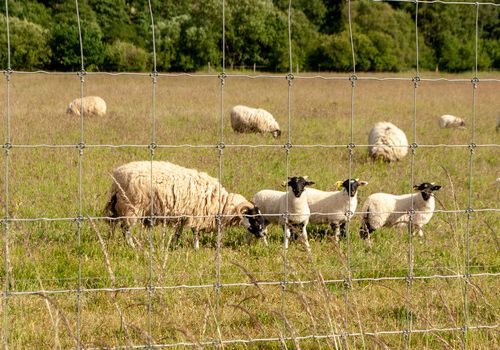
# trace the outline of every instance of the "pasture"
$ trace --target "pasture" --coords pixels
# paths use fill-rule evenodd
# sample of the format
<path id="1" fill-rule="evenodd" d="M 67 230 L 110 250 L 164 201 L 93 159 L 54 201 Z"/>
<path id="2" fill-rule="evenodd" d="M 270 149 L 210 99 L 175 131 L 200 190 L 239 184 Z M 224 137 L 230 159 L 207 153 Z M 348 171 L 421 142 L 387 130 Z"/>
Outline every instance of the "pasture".
<path id="1" fill-rule="evenodd" d="M 414 349 L 454 349 L 462 347 L 464 321 L 470 328 L 465 339 L 468 349 L 499 348 L 499 277 L 500 185 L 494 181 L 500 174 L 500 135 L 494 128 L 500 107 L 499 84 L 484 78 L 500 79 L 500 74 L 481 74 L 474 107 L 470 74 L 445 76 L 459 81 L 421 81 L 415 92 L 411 79 L 367 80 L 362 77 L 411 78 L 411 74 L 388 75 L 360 74 L 353 91 L 347 75 L 327 75 L 331 80 L 305 75 L 295 76 L 290 91 L 283 75 L 258 78 L 228 75 L 222 91 L 218 76 L 158 76 L 154 91 L 150 76 L 86 74 L 83 94 L 101 96 L 107 102 L 108 114 L 101 118 L 75 119 L 65 114 L 67 104 L 81 93 L 78 75 L 13 74 L 8 90 L 0 89 L 3 119 L 0 125 L 2 137 L 14 146 L 4 148 L 0 170 L 0 202 L 2 221 L 0 279 L 3 291 L 0 312 L 2 316 L 1 338 L 13 349 L 72 348 L 78 344 L 91 348 L 187 343 L 194 347 L 227 342 L 226 348 L 302 348 L 401 349 L 408 343 Z M 311 254 L 297 241 L 284 253 L 281 227 L 270 227 L 268 248 L 259 243 L 246 245 L 244 228 L 223 229 L 220 252 L 217 248 L 217 234 L 202 237 L 200 251 L 193 251 L 191 234 L 186 230 L 176 246 L 170 244 L 173 229 L 160 227 L 150 230 L 135 226 L 136 249 L 127 246 L 119 229 L 113 235 L 102 216 L 111 182 L 110 171 L 131 160 L 151 160 L 150 143 L 156 143 L 153 158 L 201 170 L 221 179 L 224 187 L 249 199 L 261 188 L 278 189 L 287 175 L 308 175 L 318 189 L 332 190 L 335 182 L 352 176 L 370 182 L 358 192 L 358 211 L 367 195 L 377 192 L 408 193 L 413 183 L 431 182 L 444 186 L 437 194 L 436 214 L 424 229 L 424 240 L 410 239 L 406 229 L 383 229 L 375 233 L 371 247 L 359 238 L 359 216 L 349 223 L 349 239 L 337 242 L 320 227 L 309 227 Z M 367 155 L 367 134 L 375 122 L 388 119 L 405 131 L 410 143 L 416 141 L 419 147 L 400 162 L 388 164 L 372 162 Z M 282 127 L 280 140 L 267 135 L 232 133 L 229 121 L 229 109 L 238 103 L 270 110 Z M 444 113 L 462 117 L 467 125 L 465 130 L 439 129 L 437 118 Z M 407 284 L 410 254 L 413 273 L 417 277 Z M 244 343 L 245 339 L 269 339 L 275 341 Z M 223 140 L 225 147 L 221 153 L 215 146 Z M 409 317 L 413 331 L 406 339 Z M 467 145 L 477 143 L 472 156 Z M 437 78 L 436 74 L 424 73 L 423 78 Z M 343 282 L 351 275 L 355 279 L 350 285 Z M 469 281 L 457 276 L 472 273 Z M 290 140 L 292 145 L 288 152 L 283 145 Z M 355 144 L 351 156 L 347 144 Z M 11 105 L 7 119 L 7 96 Z M 473 213 L 465 214 L 470 202 Z M 218 277 L 222 286 L 214 289 Z M 417 124 L 413 129 L 415 107 Z"/>

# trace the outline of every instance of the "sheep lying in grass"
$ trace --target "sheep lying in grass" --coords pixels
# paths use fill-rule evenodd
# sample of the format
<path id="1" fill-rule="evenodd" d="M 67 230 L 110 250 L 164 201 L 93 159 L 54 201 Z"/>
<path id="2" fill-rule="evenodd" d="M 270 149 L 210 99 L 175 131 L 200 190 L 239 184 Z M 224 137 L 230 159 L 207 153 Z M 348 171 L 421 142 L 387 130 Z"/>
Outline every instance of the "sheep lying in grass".
<path id="1" fill-rule="evenodd" d="M 362 224 L 360 230 L 360 236 L 364 239 L 370 238 L 370 234 L 381 227 L 404 226 L 409 224 L 410 220 L 409 212 L 413 206 L 414 214 L 412 222 L 413 233 L 417 232 L 419 237 L 423 237 L 422 227 L 429 222 L 433 215 L 435 205 L 434 192 L 440 189 L 440 185 L 425 182 L 419 185 L 415 185 L 414 188 L 418 193 L 398 195 L 383 193 L 376 193 L 368 196 L 363 206 L 362 213 Z"/>
<path id="2" fill-rule="evenodd" d="M 439 117 L 439 126 L 442 128 L 459 128 L 464 129 L 465 127 L 465 121 L 461 118 L 451 115 L 443 115 Z"/>
<path id="3" fill-rule="evenodd" d="M 368 141 L 369 147 L 368 149 L 370 157 L 375 160 L 379 159 L 388 162 L 401 160 L 408 152 L 408 142 L 404 132 L 393 124 L 389 122 L 379 122 L 370 130 Z"/>
<path id="4" fill-rule="evenodd" d="M 127 242 L 133 245 L 130 229 L 139 219 L 144 224 L 152 225 L 147 216 L 159 216 L 154 223 L 176 224 L 175 239 L 180 235 L 184 226 L 188 226 L 194 233 L 194 248 L 199 249 L 199 232 L 211 232 L 216 231 L 218 226 L 216 215 L 221 213 L 221 226 L 232 226 L 241 224 L 247 228 L 248 233 L 260 238 L 266 235 L 264 219 L 257 208 L 240 194 L 227 192 L 220 184 L 218 180 L 204 173 L 193 169 L 189 169 L 165 161 L 139 161 L 125 164 L 115 169 L 112 174 L 113 180 L 110 198 L 105 209 L 107 216 L 120 219 Z M 153 204 L 150 198 L 154 198 Z"/>
<path id="5" fill-rule="evenodd" d="M 347 216 L 355 213 L 357 206 L 357 192 L 359 187 L 367 185 L 368 182 L 357 179 L 347 179 L 344 181 L 338 181 L 336 184 L 338 190 L 333 192 L 322 191 L 312 188 L 306 188 L 307 199 L 311 213 L 309 222 L 316 224 L 329 224 L 334 232 L 336 240 L 339 241 L 340 235 L 345 236 L 345 226 L 350 217 Z"/>
<path id="6" fill-rule="evenodd" d="M 308 180 L 307 176 L 289 177 L 286 184 L 291 188 L 291 192 L 286 192 L 271 190 L 261 190 L 254 195 L 253 200 L 256 206 L 260 208 L 261 212 L 264 217 L 267 224 L 270 223 L 283 225 L 285 236 L 285 248 L 288 248 L 288 242 L 291 236 L 291 231 L 297 228 L 301 230 L 304 243 L 309 250 L 309 245 L 306 228 L 309 221 L 309 217 L 310 211 L 307 202 L 307 196 L 305 192 L 305 187 L 313 185 L 315 183 Z M 288 212 L 288 222 L 286 222 L 284 214 Z"/>
<path id="7" fill-rule="evenodd" d="M 101 97 L 95 96 L 86 96 L 86 97 L 74 99 L 68 106 L 67 113 L 75 116 L 80 117 L 83 113 L 83 116 L 88 117 L 96 116 L 99 117 L 106 115 L 106 103 Z"/>
<path id="8" fill-rule="evenodd" d="M 242 133 L 271 133 L 274 138 L 279 137 L 281 134 L 280 128 L 278 123 L 274 118 L 271 113 L 263 109 L 253 108 L 241 105 L 238 105 L 233 107 L 230 114 L 231 118 L 231 125 L 234 131 Z"/>

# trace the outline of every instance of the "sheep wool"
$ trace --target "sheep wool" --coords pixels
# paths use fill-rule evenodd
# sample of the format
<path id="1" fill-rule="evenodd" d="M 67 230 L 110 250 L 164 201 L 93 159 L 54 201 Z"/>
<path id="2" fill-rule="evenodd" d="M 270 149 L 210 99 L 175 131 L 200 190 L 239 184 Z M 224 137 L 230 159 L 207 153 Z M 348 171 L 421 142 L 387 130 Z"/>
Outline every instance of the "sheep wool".
<path id="1" fill-rule="evenodd" d="M 107 108 L 106 103 L 101 97 L 95 96 L 86 96 L 86 97 L 74 99 L 68 106 L 67 111 L 68 114 L 73 115 L 79 117 L 82 115 L 81 110 L 83 106 L 83 116 L 87 117 L 90 116 L 90 117 L 95 116 L 100 117 L 105 115 Z"/>
<path id="2" fill-rule="evenodd" d="M 105 210 L 108 216 L 122 219 L 122 224 L 127 230 L 139 220 L 151 215 L 160 216 L 155 223 L 179 223 L 182 219 L 182 225 L 186 225 L 194 231 L 213 231 L 217 229 L 217 224 L 215 217 L 219 212 L 222 216 L 220 224 L 230 226 L 242 223 L 243 219 L 241 214 L 244 210 L 254 208 L 253 204 L 247 201 L 242 195 L 226 191 L 220 184 L 218 180 L 203 172 L 186 168 L 164 161 L 138 161 L 125 164 L 115 169 L 112 174 L 113 182 L 110 193 L 110 197 Z"/>
<path id="3" fill-rule="evenodd" d="M 280 128 L 278 123 L 274 118 L 271 113 L 263 109 L 257 108 L 253 108 L 241 105 L 238 105 L 233 107 L 230 114 L 231 118 L 231 126 L 235 132 L 246 133 L 271 133 L 275 138 L 280 136 L 281 134 Z"/>
<path id="4" fill-rule="evenodd" d="M 369 145 L 368 149 L 370 157 L 375 160 L 380 159 L 387 162 L 398 161 L 407 155 L 408 151 L 408 142 L 404 132 L 393 124 L 389 122 L 378 122 L 371 130 L 369 134 L 368 141 Z"/>
<path id="5" fill-rule="evenodd" d="M 465 123 L 463 119 L 452 115 L 443 115 L 439 117 L 439 126 L 442 128 L 465 128 Z"/>

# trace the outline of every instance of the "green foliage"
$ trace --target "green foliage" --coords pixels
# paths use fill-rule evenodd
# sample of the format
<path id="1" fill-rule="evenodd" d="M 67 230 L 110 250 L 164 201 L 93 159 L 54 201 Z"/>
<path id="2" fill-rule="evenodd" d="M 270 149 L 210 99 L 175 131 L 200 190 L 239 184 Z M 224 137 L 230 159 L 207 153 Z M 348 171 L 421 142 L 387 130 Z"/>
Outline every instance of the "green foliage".
<path id="1" fill-rule="evenodd" d="M 48 31 L 41 26 L 32 22 L 14 17 L 11 17 L 9 22 L 10 32 L 10 47 L 11 69 L 40 69 L 50 62 L 51 50 L 46 47 L 49 39 Z M 0 15 L 0 46 L 7 49 L 7 42 L 6 19 L 5 15 Z M 8 66 L 8 50 L 0 50 L 0 64 L 4 67 Z"/>
<path id="2" fill-rule="evenodd" d="M 109 69 L 132 71 L 152 68 L 144 59 L 144 53 L 152 53 L 155 45 L 158 71 L 196 71 L 210 63 L 214 67 L 221 66 L 223 39 L 225 44 L 225 63 L 227 67 L 257 66 L 266 71 L 286 71 L 290 70 L 288 27 L 289 0 L 226 0 L 224 4 L 224 39 L 222 34 L 222 4 L 220 0 L 197 1 L 151 0 L 82 0 L 77 3 L 83 42 L 84 65 L 87 70 Z M 359 71 L 398 71 L 415 69 L 417 62 L 414 20 L 418 19 L 419 67 L 428 70 L 436 69 L 457 72 L 474 69 L 476 61 L 476 6 L 454 6 L 437 3 L 420 4 L 416 15 L 414 4 L 393 2 L 383 3 L 366 0 L 357 0 L 350 4 L 356 67 Z M 42 69 L 73 70 L 81 69 L 81 60 L 76 3 L 72 1 L 52 0 L 43 1 L 27 0 L 11 0 L 0 4 L 0 11 L 5 14 L 7 3 L 12 24 L 14 43 L 23 47 L 16 49 L 16 70 Z M 343 0 L 297 0 L 292 2 L 291 15 L 291 38 L 293 66 L 299 65 L 304 70 L 352 71 L 353 67 L 351 42 L 349 34 L 347 2 Z M 478 68 L 484 70 L 500 68 L 500 7 L 480 6 L 478 14 Z M 2 33 L 6 32 L 5 20 L 0 29 Z M 6 48 L 6 34 L 1 40 Z M 153 43 L 152 19 L 155 37 Z M 40 50 L 43 45 L 49 49 Z"/>
<path id="3" fill-rule="evenodd" d="M 103 68 L 107 71 L 145 71 L 149 64 L 150 58 L 147 52 L 143 49 L 137 47 L 130 43 L 117 40 L 113 44 L 106 47 Z"/>

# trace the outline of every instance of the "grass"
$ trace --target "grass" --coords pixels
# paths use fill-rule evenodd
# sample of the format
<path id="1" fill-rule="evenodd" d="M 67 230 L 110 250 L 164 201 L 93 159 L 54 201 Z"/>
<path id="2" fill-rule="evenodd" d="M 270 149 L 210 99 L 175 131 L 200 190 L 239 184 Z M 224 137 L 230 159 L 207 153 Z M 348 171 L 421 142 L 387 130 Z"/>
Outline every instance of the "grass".
<path id="1" fill-rule="evenodd" d="M 83 346 L 94 348 L 190 342 L 200 347 L 209 342 L 239 339 L 297 337 L 305 339 L 228 345 L 230 349 L 287 347 L 309 349 L 342 347 L 342 338 L 306 338 L 311 335 L 355 333 L 344 340 L 347 348 L 394 349 L 405 347 L 406 339 L 401 332 L 407 328 L 407 305 L 413 329 L 434 331 L 411 333 L 408 341 L 413 349 L 454 349 L 462 346 L 465 314 L 469 326 L 489 326 L 494 328 L 470 329 L 465 340 L 469 349 L 499 348 L 498 276 L 472 276 L 466 290 L 460 278 L 418 278 L 407 288 L 409 238 L 405 229 L 383 229 L 376 233 L 371 248 L 358 237 L 359 219 L 356 215 L 349 226 L 350 240 L 337 243 L 320 227 L 310 227 L 311 255 L 299 244 L 293 244 L 284 256 L 280 227 L 270 228 L 270 246 L 246 245 L 243 228 L 224 229 L 220 263 L 221 290 L 215 290 L 217 253 L 215 236 L 205 235 L 198 253 L 191 248 L 192 237 L 186 232 L 176 247 L 168 244 L 173 230 L 159 227 L 151 232 L 138 226 L 133 231 L 138 243 L 136 250 L 126 245 L 120 231 L 112 235 L 107 224 L 99 218 L 106 203 L 112 169 L 128 161 L 150 159 L 149 145 L 155 136 L 155 158 L 202 170 L 217 177 L 221 160 L 223 186 L 248 198 L 262 188 L 278 188 L 287 174 L 309 175 L 319 189 L 330 189 L 350 173 L 370 183 L 358 193 L 360 202 L 373 192 L 405 193 L 410 190 L 412 168 L 415 182 L 432 181 L 443 185 L 437 209 L 458 212 L 437 212 L 424 230 L 424 241 L 412 240 L 415 277 L 464 274 L 467 251 L 471 274 L 499 273 L 499 214 L 499 210 L 500 187 L 493 181 L 500 176 L 500 156 L 498 146 L 476 147 L 469 170 L 471 137 L 476 144 L 499 145 L 500 134 L 493 130 L 499 109 L 497 82 L 481 82 L 476 92 L 476 120 L 472 132 L 473 91 L 471 82 L 422 81 L 416 91 L 417 125 L 413 131 L 414 90 L 411 80 L 358 80 L 353 91 L 347 79 L 294 79 L 291 91 L 291 119 L 288 127 L 288 85 L 284 77 L 256 79 L 228 76 L 222 93 L 217 77 L 158 77 L 153 111 L 150 77 L 89 75 L 85 79 L 85 94 L 103 96 L 109 107 L 105 118 L 86 119 L 83 123 L 64 114 L 67 103 L 81 94 L 78 76 L 14 74 L 10 85 L 10 131 L 6 115 L 0 129 L 4 141 L 10 132 L 13 148 L 2 154 L 0 172 L 2 216 L 20 220 L 2 224 L 2 256 L 8 259 L 8 282 L 5 268 L 0 269 L 1 286 L 17 293 L 1 299 L 1 340 L 11 348 L 73 348 L 79 336 Z M 434 147 L 417 147 L 415 155 L 395 164 L 373 163 L 368 159 L 365 146 L 369 129 L 377 120 L 391 120 L 420 144 Z M 234 104 L 258 106 L 271 110 L 281 125 L 284 137 L 277 141 L 268 135 L 234 134 L 230 128 L 228 114 Z M 436 118 L 442 114 L 454 114 L 466 119 L 466 130 L 440 130 Z M 283 291 L 280 283 L 285 265 L 287 280 L 293 282 Z M 80 319 L 77 312 L 79 269 L 81 273 Z M 354 278 L 371 278 L 344 285 L 349 270 Z M 351 159 L 346 145 L 351 142 L 351 111 L 354 147 Z M 83 132 L 85 146 L 82 157 L 76 147 Z M 220 155 L 215 147 L 222 137 L 227 146 Z M 289 132 L 293 146 L 287 156 L 284 147 Z M 0 104 L 6 105 L 8 93 L 0 90 Z M 454 75 L 447 78 L 469 79 L 470 75 Z M 150 274 L 155 291 L 149 295 Z M 468 202 L 475 211 L 467 218 Z M 85 220 L 78 226 L 80 207 Z M 266 145 L 262 147 L 240 147 L 235 145 Z M 468 194 L 472 172 L 472 198 Z M 464 315 L 464 290 L 468 308 Z M 223 101 L 223 121 L 221 125 L 221 97 Z M 402 73 L 390 77 L 411 77 Z M 29 220 L 44 217 L 57 220 Z"/>

